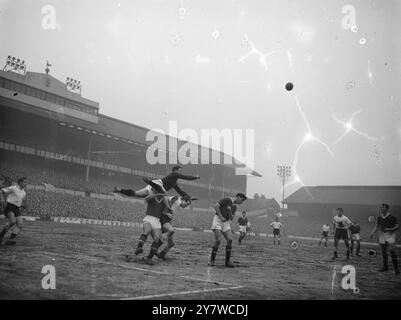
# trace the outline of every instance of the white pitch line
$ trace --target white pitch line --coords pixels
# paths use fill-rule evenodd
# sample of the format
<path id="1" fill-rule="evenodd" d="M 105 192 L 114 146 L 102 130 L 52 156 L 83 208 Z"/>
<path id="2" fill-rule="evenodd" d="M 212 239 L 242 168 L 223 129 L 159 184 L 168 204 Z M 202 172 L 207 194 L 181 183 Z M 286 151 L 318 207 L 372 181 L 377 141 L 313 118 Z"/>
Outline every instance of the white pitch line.
<path id="1" fill-rule="evenodd" d="M 201 293 L 230 290 L 239 289 L 244 287 L 242 286 L 234 286 L 236 287 L 218 288 L 211 289 L 197 290 L 190 291 L 176 292 L 163 294 L 153 295 L 141 296 L 137 297 L 123 298 L 119 300 L 133 300 L 148 299 L 164 297 L 171 296 L 183 295 Z"/>
<path id="2" fill-rule="evenodd" d="M 96 296 L 103 297 L 111 297 L 115 298 L 116 297 L 129 297 L 129 295 L 127 294 L 96 294 Z"/>
<path id="3" fill-rule="evenodd" d="M 134 267 L 134 266 L 118 264 L 106 261 L 102 261 L 102 260 L 81 255 L 72 256 L 70 255 L 65 255 L 56 253 L 46 252 L 41 252 L 44 254 L 56 256 L 66 258 L 72 259 L 85 260 L 89 262 L 95 262 L 103 264 L 115 266 L 124 268 L 128 269 L 132 269 L 142 271 L 158 274 L 162 274 L 167 275 L 170 273 L 160 271 L 152 270 L 144 268 Z"/>
<path id="4" fill-rule="evenodd" d="M 169 275 L 169 273 L 167 272 L 157 271 L 144 268 L 135 267 L 126 265 L 119 264 L 115 264 L 110 262 L 100 262 L 108 265 L 117 266 L 123 268 L 136 270 L 148 272 L 161 275 Z"/>
<path id="5" fill-rule="evenodd" d="M 72 259 L 85 260 L 91 262 L 95 262 L 103 264 L 115 266 L 127 269 L 142 271 L 162 275 L 168 275 L 186 279 L 202 282 L 204 282 L 221 285 L 235 286 L 235 284 L 218 281 L 197 278 L 190 276 L 181 275 L 173 274 L 167 272 L 152 270 L 151 269 L 135 267 L 130 265 L 117 264 L 110 262 L 100 260 L 96 258 L 87 257 L 82 255 L 72 256 L 55 253 L 47 252 L 41 252 L 44 254 L 55 256 Z"/>
<path id="6" fill-rule="evenodd" d="M 193 280 L 197 281 L 210 283 L 222 285 L 235 286 L 235 284 L 223 282 L 215 281 L 208 279 L 201 279 L 189 276 L 177 276 L 179 277 L 191 280 Z"/>

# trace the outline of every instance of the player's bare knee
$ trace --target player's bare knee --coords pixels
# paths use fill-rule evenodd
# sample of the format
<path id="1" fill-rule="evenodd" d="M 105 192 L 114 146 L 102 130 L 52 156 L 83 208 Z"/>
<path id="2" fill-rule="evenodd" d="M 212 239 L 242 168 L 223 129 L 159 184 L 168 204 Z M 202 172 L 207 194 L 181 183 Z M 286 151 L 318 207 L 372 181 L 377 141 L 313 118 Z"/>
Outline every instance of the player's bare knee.
<path id="1" fill-rule="evenodd" d="M 144 223 L 143 226 L 143 234 L 147 236 L 151 233 L 152 228 L 151 227 L 148 223 Z"/>

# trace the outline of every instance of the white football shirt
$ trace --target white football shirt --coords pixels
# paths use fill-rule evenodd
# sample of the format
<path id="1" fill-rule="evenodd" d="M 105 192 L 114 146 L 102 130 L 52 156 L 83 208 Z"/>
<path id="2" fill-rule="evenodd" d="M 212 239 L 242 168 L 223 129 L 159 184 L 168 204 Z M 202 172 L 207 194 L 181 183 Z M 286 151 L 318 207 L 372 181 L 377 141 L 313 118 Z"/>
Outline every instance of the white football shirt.
<path id="1" fill-rule="evenodd" d="M 281 222 L 277 222 L 275 221 L 270 224 L 273 228 L 274 229 L 280 229 L 282 225 L 282 224 Z"/>
<path id="2" fill-rule="evenodd" d="M 346 229 L 351 223 L 350 219 L 344 215 L 340 217 L 337 214 L 333 219 L 333 223 L 334 223 L 337 229 Z"/>
<path id="3" fill-rule="evenodd" d="M 26 196 L 26 192 L 18 186 L 11 186 L 9 187 L 1 189 L 7 194 L 7 202 L 14 205 L 21 208 L 22 202 Z"/>

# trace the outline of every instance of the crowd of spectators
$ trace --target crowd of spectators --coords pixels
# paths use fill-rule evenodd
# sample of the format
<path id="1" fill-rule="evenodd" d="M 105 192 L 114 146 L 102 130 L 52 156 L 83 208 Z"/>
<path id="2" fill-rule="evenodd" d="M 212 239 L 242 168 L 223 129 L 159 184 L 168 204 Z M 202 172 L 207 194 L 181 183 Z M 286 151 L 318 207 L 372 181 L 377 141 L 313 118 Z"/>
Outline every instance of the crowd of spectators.
<path id="1" fill-rule="evenodd" d="M 118 221 L 135 222 L 140 222 L 144 214 L 144 205 L 141 203 L 136 203 L 121 201 L 86 197 L 60 193 L 33 190 L 29 190 L 26 200 L 26 206 L 24 214 L 31 216 L 36 216 L 47 219 L 54 217 L 83 218 L 90 219 Z"/>
<path id="2" fill-rule="evenodd" d="M 63 170 L 59 170 L 50 166 L 44 167 L 43 165 L 32 163 L 29 165 L 2 159 L 0 163 L 0 173 L 4 176 L 9 177 L 15 181 L 19 177 L 24 176 L 28 177 L 29 184 L 35 185 L 50 184 L 57 188 L 67 189 L 77 191 L 82 191 L 91 193 L 110 194 L 116 185 L 120 188 L 126 188 L 137 189 L 145 187 L 145 183 L 141 182 L 141 178 L 133 179 L 129 182 L 124 182 L 108 172 L 97 177 L 90 177 L 89 181 L 85 181 L 85 173 L 81 169 L 81 175 L 72 169 L 70 171 L 66 166 Z"/>
<path id="3" fill-rule="evenodd" d="M 29 190 L 24 211 L 24 215 L 35 216 L 45 219 L 50 219 L 53 217 L 62 217 L 103 220 L 127 222 L 142 222 L 146 209 L 144 203 L 138 202 L 131 202 L 115 200 L 93 198 L 60 193 L 50 192 L 35 190 Z M 177 227 L 194 228 L 209 228 L 213 215 L 211 212 L 207 212 L 190 209 L 179 209 L 174 218 L 174 223 Z"/>
<path id="4" fill-rule="evenodd" d="M 68 217 L 133 222 L 142 222 L 146 206 L 140 202 L 135 203 L 123 201 L 116 199 L 102 199 L 91 197 L 92 193 L 111 195 L 114 187 L 138 189 L 144 187 L 144 183 L 139 179 L 136 185 L 125 183 L 118 177 L 109 176 L 92 178 L 87 182 L 80 176 L 73 171 L 59 170 L 46 166 L 42 166 L 38 163 L 23 164 L 2 158 L 0 162 L 0 175 L 14 181 L 21 176 L 27 176 L 31 185 L 37 185 L 50 184 L 57 188 L 79 191 L 84 191 L 87 196 L 80 196 L 68 194 L 35 190 L 29 190 L 27 200 L 26 215 L 32 215 L 46 218 L 59 216 Z M 201 199 L 192 203 L 192 208 L 187 210 L 181 209 L 175 217 L 174 222 L 177 227 L 182 227 L 200 229 L 209 229 L 214 213 L 212 208 L 216 202 L 205 199 Z M 305 236 L 320 236 L 323 223 L 331 225 L 332 219 L 327 219 L 323 217 L 303 218 L 285 215 L 281 218 L 285 234 Z M 270 223 L 274 220 L 275 211 L 268 208 L 267 215 L 249 217 L 252 231 L 258 233 L 271 233 Z M 263 208 L 267 200 L 249 199 L 243 206 L 239 207 L 239 213 L 243 210 L 249 211 L 255 209 Z M 373 226 L 360 219 L 363 234 Z M 238 229 L 236 218 L 233 225 L 234 230 Z"/>
<path id="5" fill-rule="evenodd" d="M 29 164 L 25 161 L 22 163 L 18 161 L 13 161 L 13 158 L 2 157 L 0 164 L 0 173 L 4 176 L 9 177 L 15 181 L 22 176 L 28 177 L 29 184 L 36 185 L 50 184 L 56 188 L 60 188 L 90 193 L 105 194 L 110 194 L 115 187 L 138 190 L 146 186 L 140 177 L 123 177 L 108 171 L 101 173 L 90 175 L 89 181 L 85 181 L 85 170 L 79 171 L 75 168 L 64 165 L 62 169 L 51 164 L 49 160 L 42 160 L 38 162 L 30 162 Z M 201 198 L 191 186 L 183 186 L 182 188 L 198 199 L 194 204 L 198 207 L 211 210 L 216 203 L 220 198 L 216 195 L 212 198 Z M 256 209 L 265 208 L 265 203 L 262 201 L 258 201 L 250 198 L 245 204 L 247 206 L 240 209 L 250 211 Z M 228 193 L 224 196 L 231 196 Z"/>

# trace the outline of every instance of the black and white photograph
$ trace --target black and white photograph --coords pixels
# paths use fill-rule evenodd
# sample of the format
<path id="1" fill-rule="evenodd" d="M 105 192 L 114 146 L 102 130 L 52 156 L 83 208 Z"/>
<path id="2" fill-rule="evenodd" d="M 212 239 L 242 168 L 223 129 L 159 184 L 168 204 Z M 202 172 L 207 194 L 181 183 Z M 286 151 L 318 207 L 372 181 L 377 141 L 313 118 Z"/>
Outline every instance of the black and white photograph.
<path id="1" fill-rule="evenodd" d="M 146 316 L 201 318 L 212 316 L 248 317 L 256 314 L 252 301 L 291 300 L 401 300 L 401 0 L 0 0 L 0 300 L 115 300 L 146 301 Z"/>

